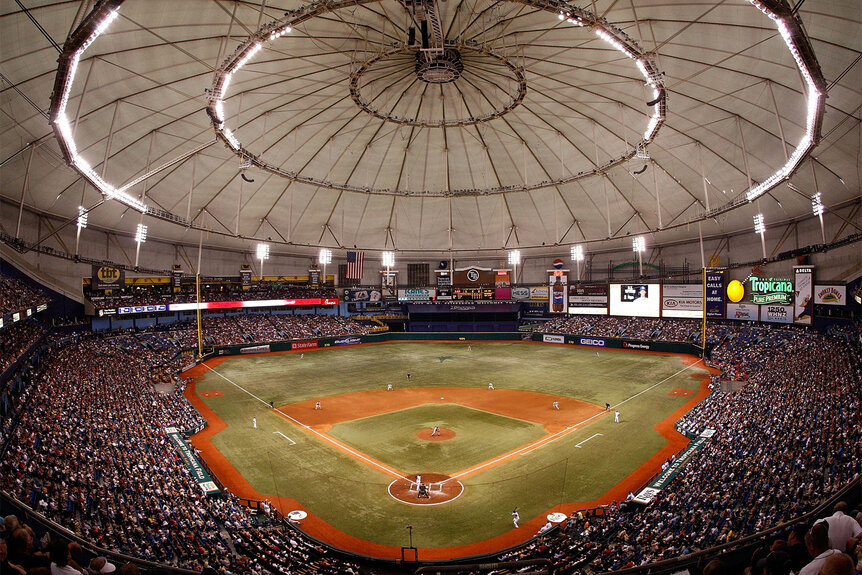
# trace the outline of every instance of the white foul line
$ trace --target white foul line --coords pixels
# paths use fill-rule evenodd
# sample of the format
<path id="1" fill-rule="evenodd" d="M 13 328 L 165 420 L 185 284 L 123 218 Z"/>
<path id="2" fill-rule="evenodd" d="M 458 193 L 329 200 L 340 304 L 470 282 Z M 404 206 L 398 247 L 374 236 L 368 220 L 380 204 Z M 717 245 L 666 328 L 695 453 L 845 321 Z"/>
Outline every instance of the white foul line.
<path id="1" fill-rule="evenodd" d="M 292 422 L 340 449 L 341 449 L 372 466 L 380 469 L 386 473 L 405 480 L 409 481 L 409 479 L 401 475 L 392 469 L 372 460 L 330 437 L 322 433 L 315 430 L 276 408 L 273 408 L 273 410 Z M 249 391 L 212 368 L 205 363 L 202 363 L 203 366 L 245 393 L 269 407 L 269 403 L 263 400 Z"/>
<path id="2" fill-rule="evenodd" d="M 276 431 L 272 433 L 275 434 L 277 434 L 282 436 L 284 438 L 291 442 L 291 445 L 296 445 L 296 442 L 290 438 L 279 431 Z"/>
<path id="3" fill-rule="evenodd" d="M 515 455 L 522 455 L 529 451 L 543 446 L 574 430 L 578 427 L 608 412 L 602 411 L 578 423 L 571 426 L 510 453 L 486 462 L 482 464 L 468 469 L 445 480 L 441 481 L 441 483 L 454 480 L 505 460 Z M 662 380 L 611 407 L 613 409 L 651 390 L 702 362 L 704 360 L 701 359 L 697 361 Z"/>
<path id="4" fill-rule="evenodd" d="M 581 448 L 582 443 L 585 443 L 593 438 L 598 436 L 602 436 L 604 434 L 598 433 L 597 433 L 575 445 L 576 448 Z"/>

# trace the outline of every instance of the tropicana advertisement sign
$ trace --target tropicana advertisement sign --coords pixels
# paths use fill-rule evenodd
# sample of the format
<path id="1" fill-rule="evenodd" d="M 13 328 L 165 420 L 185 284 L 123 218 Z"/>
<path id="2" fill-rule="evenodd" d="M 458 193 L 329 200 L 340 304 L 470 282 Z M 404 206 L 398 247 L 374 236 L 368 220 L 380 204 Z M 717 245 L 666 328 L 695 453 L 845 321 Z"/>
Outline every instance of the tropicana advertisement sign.
<path id="1" fill-rule="evenodd" d="M 759 305 L 778 304 L 787 305 L 792 303 L 793 288 L 792 281 L 788 279 L 751 277 L 750 279 L 751 303 Z"/>

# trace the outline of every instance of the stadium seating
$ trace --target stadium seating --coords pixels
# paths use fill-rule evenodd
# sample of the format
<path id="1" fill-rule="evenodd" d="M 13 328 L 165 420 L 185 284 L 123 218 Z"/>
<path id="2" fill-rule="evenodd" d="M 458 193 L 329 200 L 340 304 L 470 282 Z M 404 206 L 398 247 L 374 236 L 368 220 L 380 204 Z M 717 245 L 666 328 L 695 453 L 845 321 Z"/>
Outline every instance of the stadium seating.
<path id="1" fill-rule="evenodd" d="M 184 359 L 176 353 L 197 341 L 193 325 L 179 325 L 165 331 L 123 332 L 48 339 L 52 352 L 24 390 L 12 398 L 21 416 L 16 427 L 3 426 L 9 449 L 0 466 L 0 486 L 6 492 L 97 545 L 150 560 L 198 569 L 207 564 L 238 573 L 358 573 L 360 568 L 295 532 L 281 533 L 273 529 L 273 519 L 253 517 L 230 492 L 219 498 L 205 498 L 166 438 L 164 427 L 195 428 L 204 422 L 182 395 L 185 384 L 174 375 Z M 615 570 L 673 557 L 744 537 L 806 512 L 862 472 L 862 431 L 857 421 L 862 392 L 862 353 L 847 341 L 802 329 L 751 324 L 716 323 L 707 335 L 714 348 L 711 361 L 726 378 L 746 378 L 750 384 L 733 393 L 715 392 L 677 423 L 681 431 L 695 434 L 708 427 L 718 430 L 700 454 L 647 508 L 635 513 L 623 502 L 586 517 L 572 516 L 562 528 L 497 557 L 501 560 L 546 557 L 554 561 L 558 573 Z M 368 329 L 343 317 L 258 314 L 207 319 L 206 333 L 216 344 L 362 332 Z M 654 334 L 672 341 L 688 341 L 698 322 L 601 318 L 570 318 L 545 328 L 575 333 L 642 337 Z M 150 382 L 174 377 L 176 392 L 165 395 L 156 392 Z M 11 349 L 7 339 L 13 331 L 4 330 L 4 349 Z"/>

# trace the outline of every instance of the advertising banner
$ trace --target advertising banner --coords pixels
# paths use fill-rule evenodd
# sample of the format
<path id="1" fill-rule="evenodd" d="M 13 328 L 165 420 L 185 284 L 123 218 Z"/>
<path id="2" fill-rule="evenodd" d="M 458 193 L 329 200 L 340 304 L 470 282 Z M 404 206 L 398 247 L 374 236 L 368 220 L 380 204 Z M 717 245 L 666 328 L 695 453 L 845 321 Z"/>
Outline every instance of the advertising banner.
<path id="1" fill-rule="evenodd" d="M 267 353 L 271 352 L 270 345 L 258 345 L 256 346 L 252 346 L 241 348 L 239 352 L 241 354 L 248 354 Z"/>
<path id="2" fill-rule="evenodd" d="M 542 341 L 548 343 L 557 343 L 561 344 L 565 343 L 565 339 L 563 335 L 543 334 Z"/>
<path id="3" fill-rule="evenodd" d="M 815 297 L 814 302 L 819 305 L 845 305 L 846 299 L 846 286 L 842 285 L 815 285 L 814 290 Z"/>
<path id="4" fill-rule="evenodd" d="M 382 301 L 382 294 L 379 289 L 371 288 L 366 289 L 347 289 L 343 290 L 343 297 L 344 301 L 351 302 L 361 301 L 368 302 L 368 301 L 375 302 Z"/>
<path id="5" fill-rule="evenodd" d="M 649 504 L 661 490 L 669 485 L 675 477 L 679 474 L 683 467 L 689 463 L 700 450 L 704 447 L 706 443 L 715 433 L 715 429 L 706 429 L 697 437 L 688 443 L 688 445 L 670 465 L 666 467 L 656 479 L 634 497 L 633 501 L 643 504 Z"/>
<path id="6" fill-rule="evenodd" d="M 496 288 L 495 291 L 495 296 L 494 296 L 496 300 L 507 300 L 511 299 L 511 288 L 505 287 L 507 288 Z"/>
<path id="7" fill-rule="evenodd" d="M 215 495 L 221 493 L 206 471 L 199 462 L 192 449 L 186 442 L 176 427 L 166 427 L 165 431 L 170 441 L 177 450 L 180 457 L 183 461 L 201 490 L 207 495 Z"/>
<path id="8" fill-rule="evenodd" d="M 811 325 L 813 321 L 813 316 L 814 296 L 813 292 L 814 284 L 814 268 L 810 266 L 794 267 L 796 289 L 794 293 L 794 316 L 793 320 L 795 324 L 802 325 Z"/>
<path id="9" fill-rule="evenodd" d="M 760 314 L 760 321 L 774 323 L 792 323 L 793 317 L 793 310 L 792 306 L 786 305 L 765 305 L 767 306 L 762 306 Z"/>
<path id="10" fill-rule="evenodd" d="M 458 287 L 475 287 L 482 286 L 495 287 L 496 275 L 493 269 L 486 268 L 472 267 L 453 271 L 453 286 Z"/>
<path id="11" fill-rule="evenodd" d="M 362 343 L 362 339 L 357 336 L 350 336 L 334 340 L 333 345 L 338 346 L 350 345 L 354 345 Z"/>
<path id="12" fill-rule="evenodd" d="M 291 350 L 297 350 L 314 349 L 318 347 L 318 341 L 314 340 L 315 341 L 299 341 L 291 342 Z"/>
<path id="13" fill-rule="evenodd" d="M 758 321 L 759 317 L 759 306 L 745 303 L 726 303 L 727 313 L 727 319 L 747 321 Z"/>
<path id="14" fill-rule="evenodd" d="M 338 300 L 334 298 L 310 298 L 306 299 L 298 299 L 258 300 L 230 301 L 168 304 L 168 311 L 174 312 L 179 311 L 192 311 L 198 309 L 224 309 L 247 308 L 275 307 L 290 306 L 309 306 L 320 305 L 329 306 L 338 304 Z"/>
<path id="15" fill-rule="evenodd" d="M 641 317 L 660 317 L 661 288 L 660 284 L 610 284 L 609 298 L 610 302 L 610 315 Z"/>
<path id="16" fill-rule="evenodd" d="M 243 265 L 240 271 L 240 279 L 242 290 L 245 291 L 249 290 L 251 283 L 251 268 L 247 265 Z"/>
<path id="17" fill-rule="evenodd" d="M 549 312 L 559 314 L 567 313 L 568 309 L 568 300 L 567 296 L 568 288 L 568 281 L 567 270 L 552 270 L 549 276 L 549 291 L 550 295 L 549 304 Z"/>
<path id="18" fill-rule="evenodd" d="M 181 265 L 174 265 L 170 277 L 171 281 L 172 291 L 176 293 L 180 292 L 182 283 L 183 271 Z"/>
<path id="19" fill-rule="evenodd" d="M 448 271 L 442 272 L 438 271 L 436 279 L 437 287 L 437 299 L 444 300 L 448 300 L 452 298 L 452 278 Z"/>
<path id="20" fill-rule="evenodd" d="M 724 272 L 706 272 L 706 318 L 725 318 L 725 279 Z"/>
<path id="21" fill-rule="evenodd" d="M 604 339 L 600 338 L 592 338 L 582 337 L 578 339 L 577 344 L 580 345 L 594 347 L 605 347 L 606 343 Z"/>
<path id="22" fill-rule="evenodd" d="M 529 287 L 529 299 L 536 301 L 543 301 L 548 300 L 548 286 L 541 286 L 539 287 Z"/>
<path id="23" fill-rule="evenodd" d="M 412 288 L 408 289 L 398 289 L 398 301 L 426 301 L 433 300 L 436 296 L 436 289 L 418 288 Z"/>
<path id="24" fill-rule="evenodd" d="M 531 299 L 531 292 L 530 288 L 524 287 L 516 287 L 511 289 L 511 299 L 520 301 L 527 300 Z"/>
<path id="25" fill-rule="evenodd" d="M 122 289 L 125 285 L 125 270 L 120 268 L 109 266 L 102 266 L 92 265 L 91 290 L 103 290 Z"/>
<path id="26" fill-rule="evenodd" d="M 510 274 L 509 270 L 495 270 L 495 288 L 508 288 L 511 286 L 510 279 Z"/>
<path id="27" fill-rule="evenodd" d="M 662 317 L 688 318 L 701 318 L 703 315 L 703 286 L 699 284 L 664 284 L 662 287 Z"/>
<path id="28" fill-rule="evenodd" d="M 636 342 L 622 341 L 622 348 L 627 349 L 632 349 L 649 351 L 651 348 L 649 343 L 645 342 Z"/>
<path id="29" fill-rule="evenodd" d="M 752 276 L 749 280 L 751 293 L 750 297 L 753 304 L 760 305 L 778 304 L 781 305 L 790 305 L 793 292 L 793 284 L 790 279 L 778 278 L 765 278 L 756 276 Z"/>
<path id="30" fill-rule="evenodd" d="M 168 306 L 165 304 L 158 304 L 156 305 L 150 305 L 128 306 L 120 307 L 116 309 L 117 314 L 123 315 L 128 314 L 153 313 L 168 311 Z"/>
<path id="31" fill-rule="evenodd" d="M 599 315 L 605 315 L 608 311 L 608 284 L 574 284 L 569 286 L 569 294 L 568 301 L 570 314 Z"/>

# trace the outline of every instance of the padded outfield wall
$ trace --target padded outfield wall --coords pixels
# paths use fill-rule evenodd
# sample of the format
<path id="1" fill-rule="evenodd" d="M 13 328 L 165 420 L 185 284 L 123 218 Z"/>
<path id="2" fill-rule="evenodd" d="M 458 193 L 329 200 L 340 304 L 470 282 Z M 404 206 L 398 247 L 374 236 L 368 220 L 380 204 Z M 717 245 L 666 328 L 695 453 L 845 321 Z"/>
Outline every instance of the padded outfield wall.
<path id="1" fill-rule="evenodd" d="M 237 345 L 217 346 L 211 349 L 205 348 L 203 359 L 209 359 L 213 357 L 275 352 L 298 351 L 312 349 L 394 341 L 515 341 L 524 340 L 545 343 L 591 347 L 684 354 L 700 356 L 703 348 L 692 344 L 680 342 L 661 342 L 627 339 L 559 334 L 507 332 L 456 332 L 440 333 L 404 332 L 317 338 Z"/>

